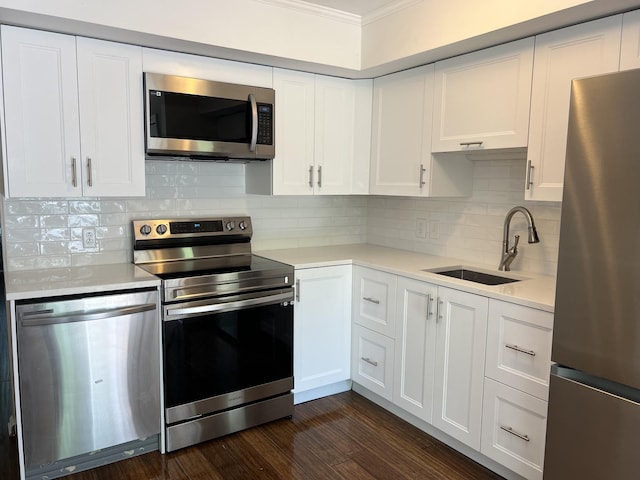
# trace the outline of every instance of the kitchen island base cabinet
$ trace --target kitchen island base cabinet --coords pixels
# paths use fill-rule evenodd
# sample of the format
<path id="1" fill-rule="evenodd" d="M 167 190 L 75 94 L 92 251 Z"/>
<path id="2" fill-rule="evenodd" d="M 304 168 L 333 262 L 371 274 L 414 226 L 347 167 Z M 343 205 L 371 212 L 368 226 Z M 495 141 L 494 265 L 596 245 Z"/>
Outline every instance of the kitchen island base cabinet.
<path id="1" fill-rule="evenodd" d="M 294 404 L 349 389 L 350 369 L 351 321 L 350 323 L 352 278 L 350 265 L 296 269 L 296 299 L 294 310 Z"/>

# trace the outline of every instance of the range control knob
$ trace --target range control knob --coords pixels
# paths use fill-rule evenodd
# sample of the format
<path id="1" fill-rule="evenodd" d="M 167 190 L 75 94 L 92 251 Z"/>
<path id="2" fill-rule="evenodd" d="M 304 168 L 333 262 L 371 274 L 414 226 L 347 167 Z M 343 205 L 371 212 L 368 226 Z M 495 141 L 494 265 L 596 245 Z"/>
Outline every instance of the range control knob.
<path id="1" fill-rule="evenodd" d="M 143 235 L 149 235 L 151 232 L 152 230 L 150 225 L 146 224 L 140 227 L 140 233 Z"/>
<path id="2" fill-rule="evenodd" d="M 161 224 L 157 226 L 156 229 L 157 234 L 161 235 L 165 234 L 167 230 L 167 226 L 165 224 Z"/>
<path id="3" fill-rule="evenodd" d="M 241 230 L 245 230 L 247 227 L 246 223 L 244 221 L 240 221 L 238 226 Z"/>
<path id="4" fill-rule="evenodd" d="M 226 229 L 229 231 L 233 230 L 235 227 L 235 223 L 232 221 L 230 221 L 226 223 Z"/>

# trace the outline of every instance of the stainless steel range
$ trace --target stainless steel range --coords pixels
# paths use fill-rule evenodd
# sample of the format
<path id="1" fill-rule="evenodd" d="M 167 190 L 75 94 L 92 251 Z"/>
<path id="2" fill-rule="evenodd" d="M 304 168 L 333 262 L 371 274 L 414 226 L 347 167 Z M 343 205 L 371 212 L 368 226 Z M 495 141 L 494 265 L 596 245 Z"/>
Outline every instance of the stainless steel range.
<path id="1" fill-rule="evenodd" d="M 142 220 L 134 221 L 134 264 L 162 278 L 162 299 L 165 447 L 168 452 L 256 425 L 293 415 L 293 295 L 294 267 L 251 254 L 252 227 L 250 217 L 232 217 L 227 218 Z"/>

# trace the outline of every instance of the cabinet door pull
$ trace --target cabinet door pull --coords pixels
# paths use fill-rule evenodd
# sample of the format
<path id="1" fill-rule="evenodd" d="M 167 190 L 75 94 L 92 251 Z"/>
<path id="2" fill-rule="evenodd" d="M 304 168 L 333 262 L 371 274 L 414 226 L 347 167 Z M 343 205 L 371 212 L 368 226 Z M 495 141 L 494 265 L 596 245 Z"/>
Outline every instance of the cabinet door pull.
<path id="1" fill-rule="evenodd" d="M 363 297 L 363 300 L 374 304 L 379 305 L 380 303 L 380 301 L 376 299 L 374 299 L 370 297 Z"/>
<path id="2" fill-rule="evenodd" d="M 527 435 L 517 432 L 510 427 L 501 425 L 500 428 L 501 429 L 527 442 L 531 441 L 529 440 L 531 439 Z"/>
<path id="3" fill-rule="evenodd" d="M 460 142 L 459 145 L 463 147 L 476 146 L 480 147 L 483 143 L 483 141 L 474 141 L 470 142 Z"/>
<path id="4" fill-rule="evenodd" d="M 88 157 L 87 160 L 88 179 L 88 183 L 87 181 L 89 187 L 92 187 L 92 161 L 90 157 Z"/>
<path id="5" fill-rule="evenodd" d="M 300 303 L 300 281 L 298 278 L 295 283 L 295 298 L 296 302 Z"/>
<path id="6" fill-rule="evenodd" d="M 433 303 L 433 295 L 432 297 L 429 293 L 427 296 L 427 319 L 431 318 L 433 315 L 432 307 Z"/>
<path id="7" fill-rule="evenodd" d="M 378 366 L 378 362 L 370 359 L 371 358 L 365 357 L 361 357 L 361 360 L 373 366 Z"/>
<path id="8" fill-rule="evenodd" d="M 444 302 L 439 297 L 438 301 L 437 318 L 438 320 L 442 320 L 443 318 L 443 313 L 442 313 Z"/>
<path id="9" fill-rule="evenodd" d="M 526 185 L 526 190 L 529 190 L 533 185 L 533 179 L 532 181 L 533 175 L 533 171 L 534 167 L 532 164 L 531 160 L 528 160 L 527 166 Z"/>
<path id="10" fill-rule="evenodd" d="M 426 171 L 423 164 L 420 164 L 419 184 L 419 188 L 422 189 L 422 188 L 426 183 L 424 179 L 424 175 Z"/>
<path id="11" fill-rule="evenodd" d="M 535 356 L 536 354 L 534 350 L 531 350 L 520 347 L 518 345 L 512 344 L 505 344 L 505 347 L 521 353 L 523 353 L 531 356 Z"/>
<path id="12" fill-rule="evenodd" d="M 74 157 L 72 157 L 72 185 L 73 187 L 77 187 L 77 177 L 76 158 Z"/>
<path id="13" fill-rule="evenodd" d="M 309 166 L 309 171 L 308 169 L 309 175 L 309 187 L 312 188 L 313 188 L 313 166 Z"/>
<path id="14" fill-rule="evenodd" d="M 318 180 L 317 185 L 318 187 L 322 187 L 322 166 L 318 166 Z"/>

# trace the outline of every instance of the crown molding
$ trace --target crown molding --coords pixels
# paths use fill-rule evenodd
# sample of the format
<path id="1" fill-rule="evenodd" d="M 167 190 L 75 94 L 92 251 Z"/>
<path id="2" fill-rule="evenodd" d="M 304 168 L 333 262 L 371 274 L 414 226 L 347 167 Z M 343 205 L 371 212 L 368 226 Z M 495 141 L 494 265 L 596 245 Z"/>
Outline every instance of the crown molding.
<path id="1" fill-rule="evenodd" d="M 355 25 L 361 26 L 361 17 L 358 15 L 323 6 L 300 0 L 254 0 L 256 1 L 277 7 L 300 11 L 304 13 L 320 16 L 333 20 Z"/>
<path id="2" fill-rule="evenodd" d="M 408 7 L 423 1 L 424 0 L 398 0 L 377 9 L 363 16 L 316 4 L 302 0 L 254 0 L 277 7 L 301 11 L 301 12 L 320 16 L 333 20 L 355 25 L 362 26 L 376 21 L 393 14 Z"/>
<path id="3" fill-rule="evenodd" d="M 396 0 L 395 2 L 379 8 L 361 18 L 361 25 L 365 25 L 372 23 L 395 13 L 411 6 L 422 2 L 424 0 Z"/>

